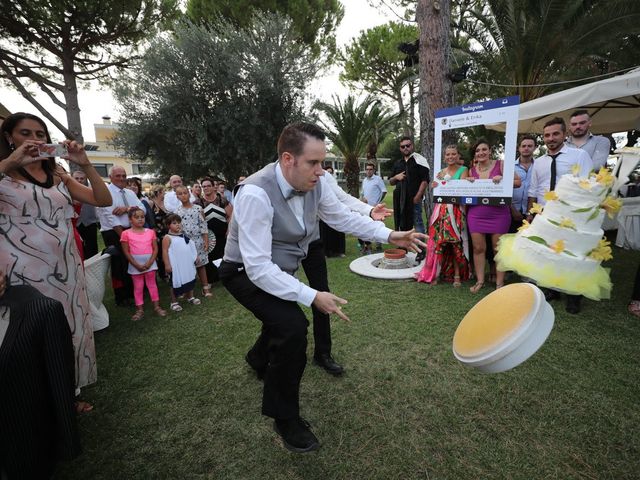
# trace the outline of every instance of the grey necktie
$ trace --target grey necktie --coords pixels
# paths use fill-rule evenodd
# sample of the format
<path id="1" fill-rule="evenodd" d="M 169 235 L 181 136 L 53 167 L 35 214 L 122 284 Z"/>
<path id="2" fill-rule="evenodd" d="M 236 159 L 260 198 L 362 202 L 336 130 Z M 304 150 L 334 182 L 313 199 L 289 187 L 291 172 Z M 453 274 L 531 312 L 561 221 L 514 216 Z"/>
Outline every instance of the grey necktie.
<path id="1" fill-rule="evenodd" d="M 121 193 L 123 201 L 125 207 L 129 207 L 130 206 L 127 199 L 125 190 L 123 188 L 120 193 Z"/>
<path id="2" fill-rule="evenodd" d="M 287 201 L 295 197 L 296 196 L 304 196 L 307 192 L 295 190 L 296 189 L 292 189 L 289 193 L 286 198 Z"/>

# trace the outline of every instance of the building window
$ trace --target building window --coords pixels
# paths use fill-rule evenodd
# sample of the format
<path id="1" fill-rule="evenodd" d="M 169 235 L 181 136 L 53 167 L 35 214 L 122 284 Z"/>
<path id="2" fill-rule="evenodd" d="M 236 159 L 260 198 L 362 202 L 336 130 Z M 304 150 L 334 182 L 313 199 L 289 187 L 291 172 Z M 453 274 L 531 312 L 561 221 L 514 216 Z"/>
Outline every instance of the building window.
<path id="1" fill-rule="evenodd" d="M 144 173 L 145 173 L 145 169 L 146 165 L 138 163 L 135 163 L 131 165 L 132 167 L 132 174 L 135 175 L 140 175 Z"/>
<path id="2" fill-rule="evenodd" d="M 114 166 L 113 165 L 112 163 L 92 163 L 94 167 L 100 176 L 104 178 L 107 178 L 109 174 L 109 169 Z"/>

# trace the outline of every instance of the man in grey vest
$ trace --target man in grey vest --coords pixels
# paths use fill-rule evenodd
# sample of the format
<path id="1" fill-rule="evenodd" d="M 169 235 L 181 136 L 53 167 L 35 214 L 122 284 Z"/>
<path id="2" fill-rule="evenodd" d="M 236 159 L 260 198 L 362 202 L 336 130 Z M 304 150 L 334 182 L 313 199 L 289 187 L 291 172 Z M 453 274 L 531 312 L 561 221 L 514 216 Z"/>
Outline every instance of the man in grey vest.
<path id="1" fill-rule="evenodd" d="M 278 141 L 278 162 L 270 164 L 244 181 L 236 193 L 234 213 L 229 230 L 224 257 L 219 272 L 223 284 L 236 299 L 262 322 L 262 333 L 246 357 L 251 366 L 253 358 L 269 358 L 264 373 L 262 413 L 275 419 L 274 426 L 287 448 L 295 452 L 306 452 L 318 449 L 319 443 L 306 421 L 299 416 L 299 387 L 306 363 L 307 330 L 308 322 L 298 303 L 318 308 L 322 313 L 335 314 L 345 320 L 349 320 L 340 307 L 347 301 L 329 292 L 315 290 L 298 281 L 295 274 L 307 253 L 309 243 L 315 238 L 318 226 L 318 217 L 334 229 L 372 240 L 390 243 L 416 251 L 425 246 L 426 235 L 413 232 L 393 232 L 380 223 L 351 211 L 339 202 L 322 177 L 322 165 L 326 155 L 325 135 L 316 125 L 305 123 L 296 123 L 285 127 Z"/>

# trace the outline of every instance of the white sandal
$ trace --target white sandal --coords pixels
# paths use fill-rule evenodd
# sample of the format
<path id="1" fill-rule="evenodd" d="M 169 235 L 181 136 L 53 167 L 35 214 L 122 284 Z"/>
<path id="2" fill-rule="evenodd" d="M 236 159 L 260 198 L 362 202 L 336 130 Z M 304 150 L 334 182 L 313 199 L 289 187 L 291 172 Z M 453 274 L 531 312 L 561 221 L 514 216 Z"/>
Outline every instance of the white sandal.
<path id="1" fill-rule="evenodd" d="M 201 300 L 195 297 L 192 297 L 187 299 L 187 301 L 193 305 L 199 305 L 201 304 Z"/>
<path id="2" fill-rule="evenodd" d="M 181 306 L 180 306 L 178 302 L 174 302 L 170 304 L 170 309 L 175 312 L 179 312 L 183 310 Z"/>

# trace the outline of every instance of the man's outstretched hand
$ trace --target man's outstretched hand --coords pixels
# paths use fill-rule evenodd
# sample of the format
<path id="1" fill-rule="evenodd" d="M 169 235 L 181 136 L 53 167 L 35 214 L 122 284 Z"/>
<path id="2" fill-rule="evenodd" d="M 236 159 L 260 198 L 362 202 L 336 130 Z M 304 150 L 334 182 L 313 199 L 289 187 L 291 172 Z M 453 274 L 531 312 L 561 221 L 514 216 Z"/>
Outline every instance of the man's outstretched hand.
<path id="1" fill-rule="evenodd" d="M 386 207 L 386 204 L 380 203 L 373 208 L 370 213 L 370 217 L 374 220 L 381 221 L 393 214 L 393 210 Z"/>
<path id="2" fill-rule="evenodd" d="M 399 247 L 405 248 L 414 252 L 418 252 L 427 247 L 426 242 L 428 238 L 426 234 L 415 232 L 415 228 L 409 231 L 395 231 L 390 234 L 388 242 Z"/>
<path id="3" fill-rule="evenodd" d="M 341 298 L 329 292 L 318 291 L 312 305 L 314 306 L 323 313 L 328 314 L 336 314 L 345 321 L 349 322 L 350 320 L 347 315 L 343 313 L 340 305 L 348 304 L 347 300 Z"/>

